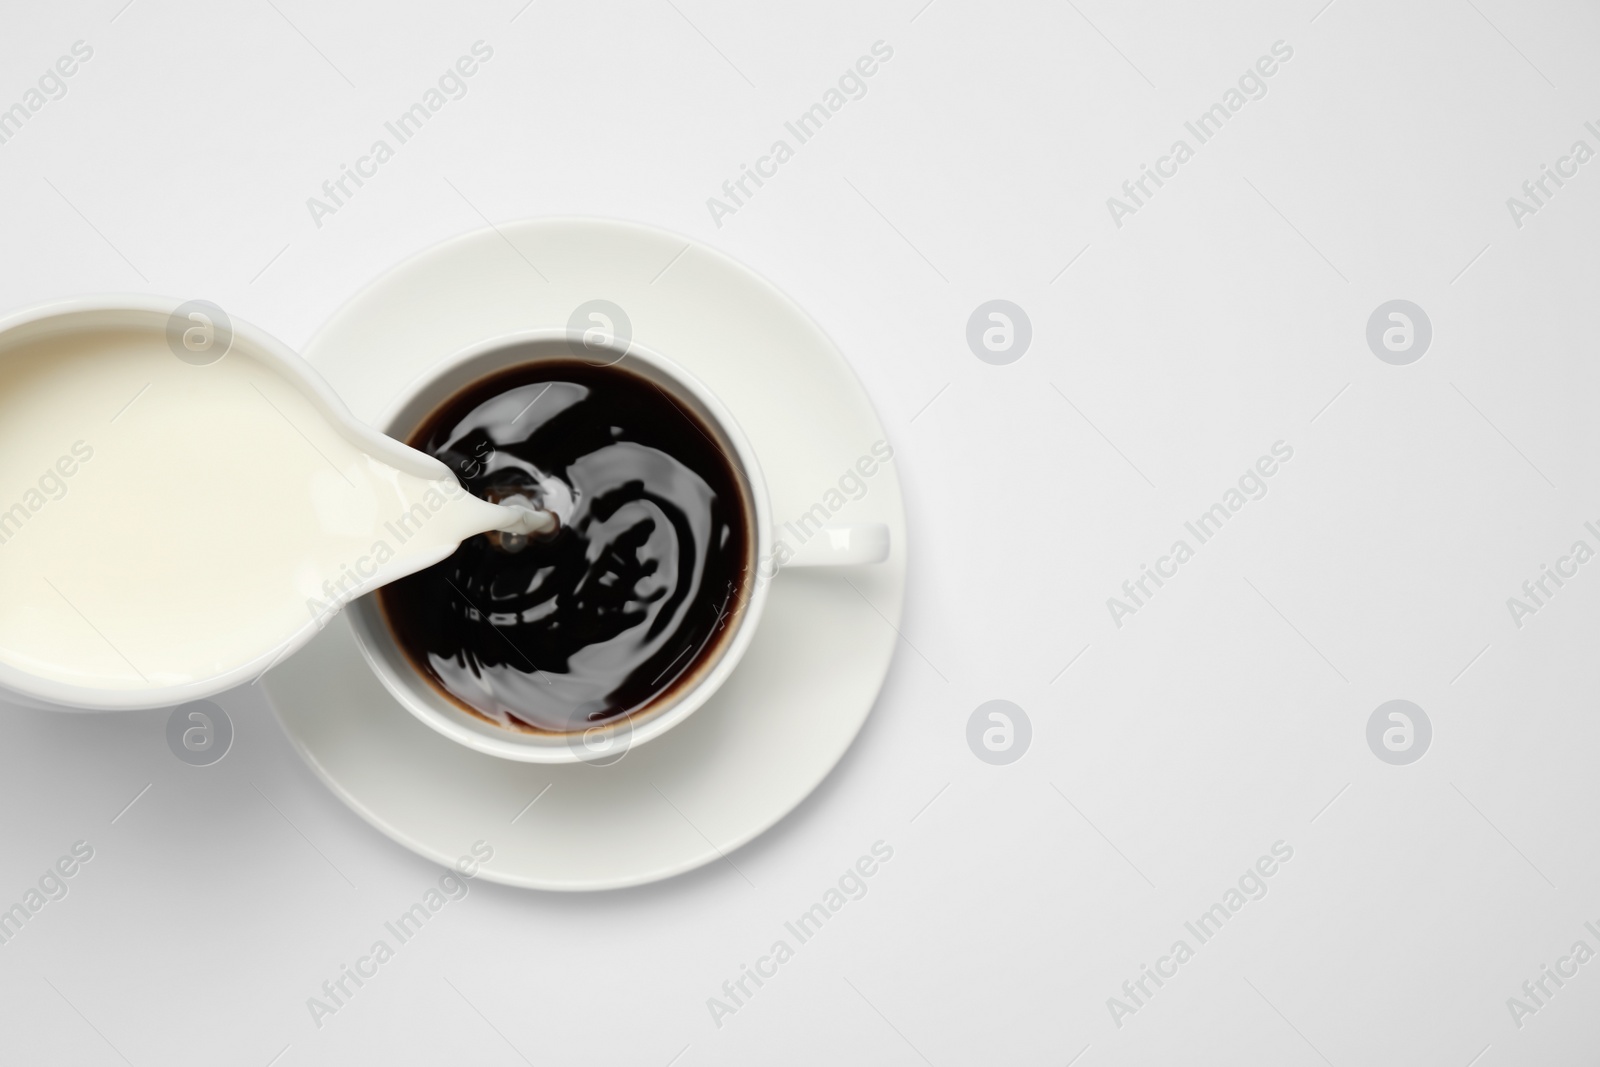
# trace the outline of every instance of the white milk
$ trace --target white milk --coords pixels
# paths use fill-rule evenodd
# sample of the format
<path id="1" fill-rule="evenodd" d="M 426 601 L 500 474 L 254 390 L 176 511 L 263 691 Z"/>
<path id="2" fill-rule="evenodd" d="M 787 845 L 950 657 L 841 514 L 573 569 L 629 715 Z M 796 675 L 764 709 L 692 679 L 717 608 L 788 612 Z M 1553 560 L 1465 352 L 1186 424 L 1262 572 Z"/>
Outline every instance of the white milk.
<path id="1" fill-rule="evenodd" d="M 288 377 L 238 347 L 216 363 L 199 367 L 176 358 L 159 330 L 116 329 L 20 343 L 0 350 L 0 664 L 68 685 L 137 691 L 197 682 L 249 666 L 324 623 L 354 594 L 442 560 L 467 536 L 506 525 L 508 510 L 471 497 L 448 477 L 438 482 L 397 469 L 356 446 Z"/>

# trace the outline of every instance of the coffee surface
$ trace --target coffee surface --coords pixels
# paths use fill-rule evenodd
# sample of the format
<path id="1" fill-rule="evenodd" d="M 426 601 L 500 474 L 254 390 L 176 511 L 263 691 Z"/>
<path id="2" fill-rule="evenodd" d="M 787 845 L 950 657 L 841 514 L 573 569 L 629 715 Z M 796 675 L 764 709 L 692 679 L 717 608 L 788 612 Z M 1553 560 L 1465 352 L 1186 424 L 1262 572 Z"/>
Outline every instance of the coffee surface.
<path id="1" fill-rule="evenodd" d="M 407 442 L 447 464 L 472 494 L 497 502 L 524 503 L 553 512 L 561 522 L 556 533 L 528 538 L 496 533 L 470 537 L 445 561 L 387 586 L 377 594 L 391 630 L 412 663 L 458 706 L 508 728 L 539 732 L 576 732 L 635 713 L 697 676 L 732 627 L 751 571 L 748 506 L 742 485 L 716 434 L 699 416 L 648 379 L 621 367 L 600 367 L 576 360 L 541 360 L 498 372 L 463 389 L 428 416 Z"/>

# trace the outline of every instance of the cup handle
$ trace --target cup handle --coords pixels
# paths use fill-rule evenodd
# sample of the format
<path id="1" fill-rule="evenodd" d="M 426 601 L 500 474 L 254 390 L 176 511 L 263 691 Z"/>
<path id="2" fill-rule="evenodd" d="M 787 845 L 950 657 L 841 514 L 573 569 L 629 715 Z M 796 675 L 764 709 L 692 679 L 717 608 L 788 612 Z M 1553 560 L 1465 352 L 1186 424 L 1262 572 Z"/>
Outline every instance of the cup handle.
<path id="1" fill-rule="evenodd" d="M 823 527 L 781 564 L 783 569 L 795 568 L 849 566 L 881 563 L 887 560 L 890 552 L 890 533 L 886 524 L 876 523 L 837 525 Z"/>

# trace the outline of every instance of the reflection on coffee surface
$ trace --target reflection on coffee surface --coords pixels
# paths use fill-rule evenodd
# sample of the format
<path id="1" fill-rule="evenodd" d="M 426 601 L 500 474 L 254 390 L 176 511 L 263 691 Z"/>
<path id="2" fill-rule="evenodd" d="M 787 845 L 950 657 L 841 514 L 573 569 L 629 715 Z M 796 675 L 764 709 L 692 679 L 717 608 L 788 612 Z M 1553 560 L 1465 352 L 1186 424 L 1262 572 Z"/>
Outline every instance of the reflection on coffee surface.
<path id="1" fill-rule="evenodd" d="M 411 662 L 454 703 L 501 726 L 532 732 L 580 731 L 637 712 L 695 679 L 715 658 L 738 617 L 752 565 L 751 517 L 743 485 L 712 427 L 650 380 L 620 367 L 599 367 L 575 360 L 547 360 L 512 367 L 471 384 L 427 416 L 407 443 L 445 462 L 469 491 L 490 501 L 531 504 L 560 518 L 556 533 L 527 538 L 498 533 L 469 537 L 448 560 L 380 589 L 378 596 L 390 628 Z"/>

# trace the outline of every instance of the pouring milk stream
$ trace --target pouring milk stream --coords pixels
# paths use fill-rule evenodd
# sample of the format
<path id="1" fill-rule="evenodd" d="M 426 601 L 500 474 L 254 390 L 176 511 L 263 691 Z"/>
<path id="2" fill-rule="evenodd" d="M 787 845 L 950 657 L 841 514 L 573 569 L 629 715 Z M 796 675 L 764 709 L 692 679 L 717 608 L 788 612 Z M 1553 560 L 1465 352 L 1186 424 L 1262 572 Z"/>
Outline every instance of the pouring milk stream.
<path id="1" fill-rule="evenodd" d="M 66 706 L 110 708 L 159 707 L 217 692 L 259 674 L 297 648 L 352 598 L 447 558 L 464 538 L 495 530 L 527 534 L 550 528 L 551 516 L 522 507 L 490 503 L 466 493 L 442 464 L 355 422 L 319 377 L 269 336 L 229 323 L 224 355 L 194 359 L 182 359 L 168 337 L 173 300 L 131 299 L 63 304 L 0 321 L 0 684 L 12 693 Z"/>

